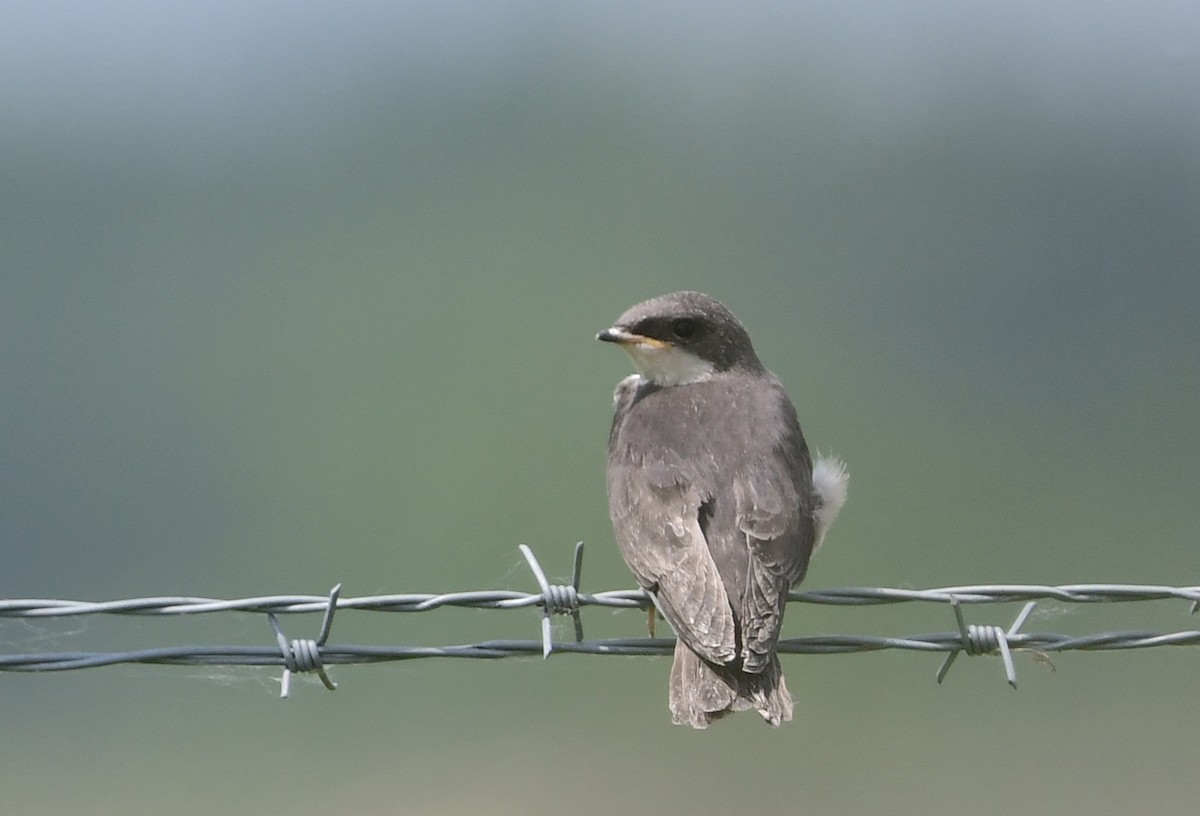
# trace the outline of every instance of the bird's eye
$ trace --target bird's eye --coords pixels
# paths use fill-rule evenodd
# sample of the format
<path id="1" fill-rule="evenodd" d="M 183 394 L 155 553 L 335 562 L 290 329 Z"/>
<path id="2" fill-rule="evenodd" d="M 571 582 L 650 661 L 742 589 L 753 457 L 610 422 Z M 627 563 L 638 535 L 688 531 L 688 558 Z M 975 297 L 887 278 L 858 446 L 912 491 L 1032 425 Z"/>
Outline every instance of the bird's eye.
<path id="1" fill-rule="evenodd" d="M 671 325 L 671 332 L 677 338 L 684 340 L 692 339 L 698 332 L 699 327 L 695 320 L 683 318 L 674 321 Z"/>

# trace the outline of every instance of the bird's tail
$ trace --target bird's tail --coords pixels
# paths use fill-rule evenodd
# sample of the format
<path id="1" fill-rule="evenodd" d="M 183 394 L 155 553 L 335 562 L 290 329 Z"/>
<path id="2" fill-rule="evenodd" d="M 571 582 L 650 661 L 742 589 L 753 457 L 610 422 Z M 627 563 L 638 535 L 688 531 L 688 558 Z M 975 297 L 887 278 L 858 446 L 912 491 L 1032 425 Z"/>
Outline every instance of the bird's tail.
<path id="1" fill-rule="evenodd" d="M 778 658 L 774 654 L 760 673 L 748 673 L 732 667 L 714 665 L 705 661 L 679 640 L 676 645 L 669 687 L 669 701 L 673 722 L 701 729 L 731 712 L 755 709 L 770 725 L 775 726 L 792 719 L 793 703 L 785 683 Z"/>

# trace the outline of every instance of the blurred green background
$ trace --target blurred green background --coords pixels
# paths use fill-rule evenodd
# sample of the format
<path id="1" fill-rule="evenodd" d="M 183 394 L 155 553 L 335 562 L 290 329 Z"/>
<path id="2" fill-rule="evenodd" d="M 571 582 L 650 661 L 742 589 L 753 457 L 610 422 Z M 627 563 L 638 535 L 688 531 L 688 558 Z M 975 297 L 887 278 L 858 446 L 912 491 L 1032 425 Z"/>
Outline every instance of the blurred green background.
<path id="1" fill-rule="evenodd" d="M 809 573 L 808 586 L 1098 581 L 1197 584 L 1197 463 L 1200 459 L 1200 7 L 1193 3 L 351 3 L 6 3 L 0 50 L 0 596 L 61 598 L 321 593 L 340 580 L 347 594 L 535 587 L 516 550 L 528 542 L 556 578 L 569 574 L 572 542 L 586 540 L 585 589 L 632 586 L 610 537 L 602 475 L 612 387 L 630 364 L 592 337 L 634 301 L 679 288 L 703 289 L 730 304 L 793 396 L 811 445 L 844 456 L 852 473 L 850 501 Z M 1195 649 L 1056 657 L 1056 672 L 1018 654 L 1019 693 L 1006 687 L 998 660 L 961 660 L 941 688 L 932 679 L 940 657 L 910 653 L 784 658 L 798 719 L 777 732 L 746 714 L 699 734 L 670 726 L 665 697 L 669 660 L 562 656 L 494 662 L 445 660 L 334 670 L 336 694 L 305 679 L 281 703 L 274 670 L 126 667 L 47 675 L 3 675 L 1 786 L 5 812 L 28 814 L 453 813 L 1059 813 L 1191 812 L 1199 789 Z M 2 653 L 212 643 L 272 643 L 267 621 L 251 617 L 0 621 Z M 342 614 L 333 629 L 339 643 L 442 644 L 538 635 L 537 612 L 442 611 L 412 616 Z M 791 608 L 786 633 L 917 633 L 954 627 L 945 608 Z M 1184 603 L 1082 608 L 1045 603 L 1027 630 L 1196 629 Z M 586 611 L 589 636 L 640 635 L 641 614 Z M 1018 608 L 968 608 L 971 622 L 1008 624 Z M 291 637 L 316 634 L 316 616 L 285 618 Z"/>

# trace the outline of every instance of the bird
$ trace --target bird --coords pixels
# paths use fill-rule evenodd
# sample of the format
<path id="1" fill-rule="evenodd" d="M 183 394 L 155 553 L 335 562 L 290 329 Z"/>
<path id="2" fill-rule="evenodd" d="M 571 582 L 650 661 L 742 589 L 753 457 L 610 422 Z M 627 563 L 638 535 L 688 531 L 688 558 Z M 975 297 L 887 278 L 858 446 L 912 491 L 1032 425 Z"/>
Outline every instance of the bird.
<path id="1" fill-rule="evenodd" d="M 634 304 L 596 338 L 627 351 L 637 372 L 619 382 L 613 395 L 614 411 L 607 448 L 607 489 L 614 536 L 625 563 L 677 635 L 668 694 L 672 722 L 700 729 L 733 712 L 754 709 L 773 727 L 793 718 L 794 704 L 786 686 L 776 650 L 789 590 L 804 578 L 811 557 L 846 501 L 849 475 L 842 460 L 832 457 L 813 459 L 801 431 L 795 408 L 777 377 L 762 365 L 745 328 L 724 304 L 701 292 L 679 291 Z"/>

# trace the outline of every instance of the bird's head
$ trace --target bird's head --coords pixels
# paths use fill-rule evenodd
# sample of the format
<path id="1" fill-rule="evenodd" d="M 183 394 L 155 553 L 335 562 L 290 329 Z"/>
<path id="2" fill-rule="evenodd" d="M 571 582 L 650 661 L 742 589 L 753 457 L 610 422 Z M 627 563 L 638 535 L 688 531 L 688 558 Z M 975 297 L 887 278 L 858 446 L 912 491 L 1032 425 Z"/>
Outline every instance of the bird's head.
<path id="1" fill-rule="evenodd" d="M 631 307 L 609 328 L 599 333 L 597 339 L 618 344 L 629 354 L 640 375 L 660 386 L 683 385 L 707 380 L 720 373 L 736 370 L 757 372 L 763 370 L 745 328 L 727 308 L 714 298 L 698 292 L 682 291 L 653 298 Z"/>

